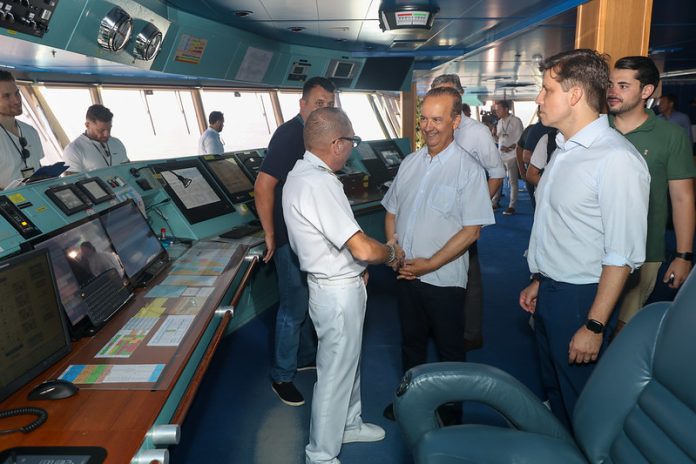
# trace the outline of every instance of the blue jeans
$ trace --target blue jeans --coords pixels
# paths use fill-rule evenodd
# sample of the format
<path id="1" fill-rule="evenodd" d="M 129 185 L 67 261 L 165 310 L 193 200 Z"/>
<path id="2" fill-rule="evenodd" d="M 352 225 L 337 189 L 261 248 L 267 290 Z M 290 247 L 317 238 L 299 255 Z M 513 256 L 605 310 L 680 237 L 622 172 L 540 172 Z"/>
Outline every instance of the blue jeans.
<path id="1" fill-rule="evenodd" d="M 298 366 L 314 363 L 316 354 L 316 337 L 312 323 L 308 315 L 308 292 L 306 274 L 300 270 L 298 258 L 288 243 L 276 249 L 273 258 L 276 269 L 279 295 L 279 304 L 276 318 L 274 364 L 271 373 L 271 377 L 274 382 L 289 382 L 293 380 Z"/>

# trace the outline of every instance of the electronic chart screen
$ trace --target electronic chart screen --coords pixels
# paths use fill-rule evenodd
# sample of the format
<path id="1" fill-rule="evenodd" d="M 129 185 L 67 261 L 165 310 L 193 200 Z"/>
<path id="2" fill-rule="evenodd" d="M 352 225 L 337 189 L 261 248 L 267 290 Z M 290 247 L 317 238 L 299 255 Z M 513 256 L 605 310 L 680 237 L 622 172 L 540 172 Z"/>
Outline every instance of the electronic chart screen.
<path id="1" fill-rule="evenodd" d="M 43 250 L 28 252 L 0 262 L 0 367 L 0 401 L 4 400 L 68 353 L 71 349 L 69 332 L 62 313 L 48 252 Z"/>
<path id="2" fill-rule="evenodd" d="M 100 220 L 108 236 L 124 267 L 126 274 L 134 284 L 140 274 L 146 270 L 149 265 L 162 256 L 167 255 L 160 241 L 135 203 L 130 199 L 101 213 Z"/>
<path id="3" fill-rule="evenodd" d="M 219 184 L 226 192 L 231 201 L 236 204 L 247 202 L 253 200 L 254 185 L 240 165 L 234 154 L 229 153 L 220 155 L 208 155 L 201 158 Z"/>
<path id="4" fill-rule="evenodd" d="M 391 140 L 381 140 L 379 141 L 371 141 L 367 142 L 372 148 L 377 155 L 384 163 L 388 169 L 393 170 L 391 169 L 397 170 L 404 156 L 397 144 Z"/>
<path id="5" fill-rule="evenodd" d="M 203 168 L 198 159 L 189 159 L 168 162 L 149 166 L 152 170 L 160 175 L 162 184 L 169 195 L 191 225 L 234 212 L 233 206 L 225 199 L 224 195 L 211 176 Z"/>
<path id="6" fill-rule="evenodd" d="M 59 290 L 61 300 L 71 324 L 74 326 L 87 316 L 87 306 L 84 301 L 83 297 L 91 291 L 91 283 L 97 280 L 96 278 L 114 268 L 120 278 L 125 279 L 125 270 L 118 255 L 114 250 L 111 243 L 98 217 L 94 217 L 67 226 L 57 230 L 47 237 L 41 237 L 30 242 L 35 249 L 49 249 L 51 259 Z"/>
<path id="7" fill-rule="evenodd" d="M 66 215 L 70 215 L 88 208 L 89 206 L 81 196 L 75 185 L 65 185 L 63 186 L 49 188 L 45 193 Z"/>

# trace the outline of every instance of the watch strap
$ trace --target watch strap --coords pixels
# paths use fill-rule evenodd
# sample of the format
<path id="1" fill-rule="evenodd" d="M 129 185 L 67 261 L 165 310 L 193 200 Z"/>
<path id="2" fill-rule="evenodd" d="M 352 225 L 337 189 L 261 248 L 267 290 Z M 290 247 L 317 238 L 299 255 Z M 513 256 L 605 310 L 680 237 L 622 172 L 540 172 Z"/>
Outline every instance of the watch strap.
<path id="1" fill-rule="evenodd" d="M 693 252 L 676 252 L 675 254 L 675 258 L 680 258 L 687 261 L 692 261 L 693 257 Z"/>

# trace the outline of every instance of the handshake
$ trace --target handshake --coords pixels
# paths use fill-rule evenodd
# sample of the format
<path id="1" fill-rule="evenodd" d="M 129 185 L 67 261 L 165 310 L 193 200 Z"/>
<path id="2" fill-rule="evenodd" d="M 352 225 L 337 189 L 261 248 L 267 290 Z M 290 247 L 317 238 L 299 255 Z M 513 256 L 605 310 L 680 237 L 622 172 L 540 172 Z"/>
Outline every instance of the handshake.
<path id="1" fill-rule="evenodd" d="M 405 253 L 401 247 L 398 242 L 398 238 L 395 233 L 393 238 L 389 240 L 386 244 L 388 251 L 387 260 L 386 258 L 385 264 L 391 267 L 394 271 L 398 271 L 404 264 L 405 257 Z"/>

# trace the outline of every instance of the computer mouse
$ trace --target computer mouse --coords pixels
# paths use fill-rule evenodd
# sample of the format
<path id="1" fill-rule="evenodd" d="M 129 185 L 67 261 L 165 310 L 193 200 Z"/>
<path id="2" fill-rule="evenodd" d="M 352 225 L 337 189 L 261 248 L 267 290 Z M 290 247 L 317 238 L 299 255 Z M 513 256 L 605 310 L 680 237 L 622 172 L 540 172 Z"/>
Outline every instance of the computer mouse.
<path id="1" fill-rule="evenodd" d="M 28 396 L 28 400 L 47 400 L 62 399 L 70 397 L 77 393 L 79 391 L 79 387 L 67 380 L 59 379 L 49 379 L 32 389 Z"/>

